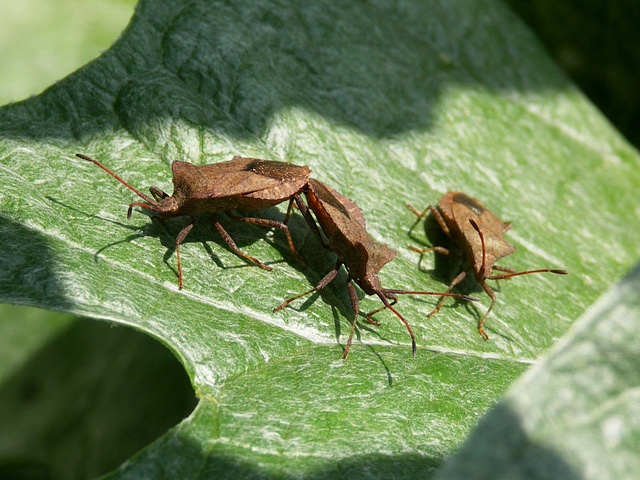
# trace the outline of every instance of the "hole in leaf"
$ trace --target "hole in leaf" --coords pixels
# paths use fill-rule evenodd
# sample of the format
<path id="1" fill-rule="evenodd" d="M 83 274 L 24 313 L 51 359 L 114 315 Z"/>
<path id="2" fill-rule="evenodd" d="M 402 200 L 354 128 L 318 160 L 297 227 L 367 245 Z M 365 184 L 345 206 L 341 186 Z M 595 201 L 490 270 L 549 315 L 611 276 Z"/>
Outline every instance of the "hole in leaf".
<path id="1" fill-rule="evenodd" d="M 197 402 L 188 378 L 182 366 L 168 349 L 150 337 L 127 327 L 114 327 L 108 323 L 19 307 L 2 307 L 3 319 L 0 323 L 0 336 L 13 329 L 7 336 L 14 339 L 40 336 L 39 340 L 26 347 L 29 352 L 21 358 L 16 353 L 10 359 L 4 342 L 0 341 L 3 350 L 0 359 L 0 478 L 95 478 L 112 470 L 174 426 L 191 413 Z M 34 312 L 58 316 L 57 327 L 41 336 L 43 321 L 32 318 Z M 17 316 L 7 320 L 7 308 Z M 13 345 L 8 350 L 20 350 L 20 345 Z M 28 333 L 15 334 L 16 327 Z"/>

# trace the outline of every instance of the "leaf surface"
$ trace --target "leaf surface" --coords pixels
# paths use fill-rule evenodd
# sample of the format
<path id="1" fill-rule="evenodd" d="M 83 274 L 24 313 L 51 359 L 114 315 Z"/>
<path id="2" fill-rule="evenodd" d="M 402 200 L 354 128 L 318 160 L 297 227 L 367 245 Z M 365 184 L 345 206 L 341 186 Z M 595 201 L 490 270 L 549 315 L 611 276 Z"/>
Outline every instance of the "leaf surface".
<path id="1" fill-rule="evenodd" d="M 634 479 L 640 468 L 640 427 L 636 413 L 640 405 L 638 365 L 640 361 L 640 303 L 638 297 L 640 282 L 640 266 L 636 266 L 631 273 L 592 306 L 545 359 L 528 371 L 484 419 L 462 447 L 438 475 L 438 479 L 463 479 L 472 477 L 477 479 L 536 478 L 581 478 L 588 479 L 607 478 Z"/>

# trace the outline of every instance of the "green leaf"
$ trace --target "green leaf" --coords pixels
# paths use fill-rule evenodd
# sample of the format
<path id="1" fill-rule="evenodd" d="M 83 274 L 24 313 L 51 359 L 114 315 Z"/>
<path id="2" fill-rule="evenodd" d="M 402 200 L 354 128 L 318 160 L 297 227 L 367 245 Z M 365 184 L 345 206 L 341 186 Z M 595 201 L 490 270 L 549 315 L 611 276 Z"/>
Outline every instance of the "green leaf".
<path id="1" fill-rule="evenodd" d="M 133 12 L 135 0 L 93 0 L 89 2 L 74 0 L 59 0 L 52 2 L 41 0 L 23 0 L 18 3 L 4 3 L 1 10 L 0 57 L 3 67 L 0 71 L 0 104 L 23 99 L 40 92 L 65 75 L 100 55 L 114 40 L 126 25 Z"/>
<path id="2" fill-rule="evenodd" d="M 437 478 L 448 479 L 466 479 L 537 478 L 542 479 L 573 478 L 596 479 L 602 478 L 635 479 L 640 468 L 640 425 L 636 414 L 640 405 L 639 385 L 640 343 L 640 264 L 633 271 L 587 311 L 570 332 L 553 350 L 550 355 L 527 372 L 505 397 L 483 420 L 464 445 L 443 469 Z"/>
<path id="3" fill-rule="evenodd" d="M 110 51 L 37 97 L 0 110 L 2 189 L 0 196 L 0 297 L 3 301 L 64 311 L 133 326 L 166 344 L 183 364 L 201 401 L 193 414 L 112 474 L 114 478 L 152 476 L 158 478 L 266 476 L 424 478 L 453 450 L 514 379 L 560 338 L 579 315 L 639 258 L 637 201 L 639 157 L 553 65 L 532 36 L 502 4 L 493 1 L 368 4 L 323 1 L 314 3 L 169 1 L 141 1 L 128 29 Z M 170 192 L 170 161 L 213 163 L 244 155 L 310 165 L 315 175 L 362 206 L 370 234 L 399 253 L 380 273 L 384 287 L 444 291 L 456 268 L 407 250 L 408 244 L 431 244 L 420 226 L 408 235 L 415 218 L 404 205 L 427 206 L 448 190 L 465 190 L 514 226 L 507 236 L 519 249 L 501 263 L 519 270 L 548 267 L 569 269 L 569 277 L 533 275 L 499 283 L 498 302 L 485 325 L 491 341 L 480 338 L 475 325 L 488 305 L 449 301 L 437 317 L 425 319 L 438 298 L 404 296 L 397 307 L 412 325 L 420 347 L 414 360 L 405 327 L 390 313 L 379 314 L 380 328 L 362 322 L 348 361 L 339 360 L 352 318 L 344 271 L 322 294 L 273 314 L 280 302 L 315 285 L 334 264 L 296 213 L 290 225 L 294 242 L 308 266 L 291 257 L 283 234 L 226 220 L 225 225 L 242 250 L 274 267 L 273 273 L 257 269 L 230 252 L 206 217 L 201 219 L 181 249 L 186 289 L 178 291 L 173 244 L 186 219 L 158 222 L 136 211 L 129 222 L 124 215 L 135 195 L 94 166 L 75 157 L 75 152 L 93 156 L 135 186 L 155 185 Z M 283 219 L 283 208 L 257 212 L 263 218 Z M 362 311 L 374 310 L 380 302 L 362 298 Z"/>

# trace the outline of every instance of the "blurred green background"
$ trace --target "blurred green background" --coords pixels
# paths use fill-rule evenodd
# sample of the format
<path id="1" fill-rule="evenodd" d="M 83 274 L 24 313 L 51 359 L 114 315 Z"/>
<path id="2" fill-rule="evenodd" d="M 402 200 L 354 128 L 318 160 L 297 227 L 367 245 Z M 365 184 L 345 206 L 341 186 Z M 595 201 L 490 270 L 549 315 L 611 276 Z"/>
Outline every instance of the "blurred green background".
<path id="1" fill-rule="evenodd" d="M 18 101 L 39 93 L 55 82 L 71 73 L 98 56 L 116 40 L 131 18 L 136 0 L 53 0 L 22 0 L 17 2 L 4 1 L 0 3 L 0 83 L 0 104 Z"/>
<path id="2" fill-rule="evenodd" d="M 640 68 L 640 3 L 635 0 L 565 0 L 558 2 L 551 0 L 506 0 L 512 9 L 531 27 L 557 63 L 571 76 L 574 81 L 600 110 L 604 113 L 623 135 L 638 148 L 640 144 Z"/>

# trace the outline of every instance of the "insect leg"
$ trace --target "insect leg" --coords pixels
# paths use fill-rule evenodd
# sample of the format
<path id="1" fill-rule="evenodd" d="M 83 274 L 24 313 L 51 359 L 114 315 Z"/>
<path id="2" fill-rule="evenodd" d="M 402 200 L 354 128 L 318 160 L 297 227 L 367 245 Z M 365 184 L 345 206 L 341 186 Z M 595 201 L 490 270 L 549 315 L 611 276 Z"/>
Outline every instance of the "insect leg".
<path id="1" fill-rule="evenodd" d="M 281 222 L 273 220 L 257 218 L 253 217 L 244 217 L 233 215 L 228 212 L 227 211 L 227 215 L 235 220 L 243 222 L 267 227 L 272 228 L 279 228 L 284 230 L 288 243 L 290 249 L 292 253 L 297 259 L 306 264 L 306 261 L 299 256 L 296 251 L 286 222 Z"/>
<path id="2" fill-rule="evenodd" d="M 450 293 L 453 288 L 458 284 L 466 277 L 467 271 L 463 271 L 454 278 L 445 293 Z M 428 318 L 436 314 L 442 307 L 446 299 L 447 298 L 443 296 L 440 300 L 437 305 L 427 316 Z"/>
<path id="3" fill-rule="evenodd" d="M 407 204 L 407 207 L 417 217 L 415 221 L 408 231 L 408 235 L 412 238 L 411 236 L 414 229 L 418 224 L 420 221 L 426 214 L 429 208 L 429 206 L 426 207 L 423 212 L 420 212 L 415 209 L 411 204 Z"/>
<path id="4" fill-rule="evenodd" d="M 427 211 L 430 211 L 442 230 L 449 238 L 453 238 L 449 229 L 440 212 L 432 205 L 428 205 L 422 212 L 418 212 L 411 204 L 407 204 L 407 207 L 418 217 L 418 221 L 413 225 L 410 231 L 416 226 L 420 218 L 422 218 L 426 216 Z"/>
<path id="5" fill-rule="evenodd" d="M 316 222 L 310 212 L 309 209 L 302 199 L 300 195 L 297 194 L 292 197 L 298 207 L 298 208 L 309 226 L 324 248 L 328 249 L 329 247 L 325 242 L 319 229 Z"/>
<path id="6" fill-rule="evenodd" d="M 350 276 L 347 282 L 347 285 L 351 302 L 354 313 L 354 317 L 349 337 L 342 358 L 345 359 L 348 357 L 349 352 L 352 342 L 356 326 L 358 314 L 359 314 L 359 304 L 356 290 L 352 283 Z"/>
<path id="7" fill-rule="evenodd" d="M 438 247 L 420 248 L 412 246 L 408 246 L 409 249 L 422 254 L 425 253 L 433 251 L 439 253 L 443 255 L 455 257 L 459 257 L 459 255 L 457 255 L 449 250 L 443 247 Z"/>
<path id="8" fill-rule="evenodd" d="M 314 288 L 307 291 L 303 293 L 286 300 L 280 305 L 273 310 L 274 312 L 282 309 L 290 303 L 295 300 L 315 292 L 321 290 L 327 286 L 336 276 L 343 262 L 338 262 L 333 270 L 326 274 Z"/>
<path id="9" fill-rule="evenodd" d="M 426 215 L 427 210 L 430 210 L 443 232 L 450 238 L 452 238 L 450 231 L 439 211 L 434 207 L 430 205 L 422 212 L 418 212 L 414 207 L 408 204 L 408 208 L 416 215 L 420 218 Z M 437 246 L 438 247 L 421 248 L 410 246 L 408 248 L 421 254 L 433 251 L 445 255 L 455 257 L 460 257 L 460 256 L 443 247 Z M 409 232 L 411 232 L 417 223 L 417 221 L 411 228 Z"/>
<path id="10" fill-rule="evenodd" d="M 189 233 L 192 229 L 194 224 L 194 219 L 190 217 L 190 224 L 183 228 L 179 233 L 176 239 L 175 246 L 176 244 L 176 252 L 178 269 L 179 289 L 183 289 L 183 281 L 181 264 L 180 251 L 180 245 L 185 239 Z"/>
<path id="11" fill-rule="evenodd" d="M 494 293 L 490 286 L 483 281 L 481 285 L 487 294 L 488 294 L 492 301 L 488 309 L 483 316 L 478 324 L 478 329 L 479 333 L 483 336 L 485 340 L 488 340 L 489 338 L 483 328 L 486 319 L 493 307 L 496 302 L 496 298 Z"/>
<path id="12" fill-rule="evenodd" d="M 373 319 L 372 316 L 388 308 L 387 304 L 382 306 L 366 314 L 366 320 L 371 324 L 379 326 L 380 322 Z M 395 305 L 399 299 L 394 295 L 382 289 L 384 296 L 391 300 L 389 306 Z"/>
<path id="13" fill-rule="evenodd" d="M 292 196 L 289 201 L 285 218 L 283 223 L 285 224 L 289 224 L 288 223 L 293 206 L 294 199 Z"/>
<path id="14" fill-rule="evenodd" d="M 221 235 L 229 247 L 237 254 L 257 264 L 261 268 L 271 271 L 273 269 L 266 265 L 265 265 L 255 258 L 239 250 L 237 246 L 229 234 L 219 222 L 215 213 L 211 214 L 213 215 L 214 224 Z"/>
<path id="15" fill-rule="evenodd" d="M 407 208 L 419 218 L 422 218 L 427 215 L 426 214 L 429 209 L 433 207 L 430 205 L 425 208 L 422 212 L 420 212 L 414 208 L 411 204 L 407 204 Z"/>
<path id="16" fill-rule="evenodd" d="M 447 236 L 448 237 L 453 240 L 453 238 L 448 226 L 447 225 L 441 214 L 435 207 L 431 206 L 429 206 L 429 210 L 430 209 L 432 214 L 436 220 L 440 227 Z"/>

